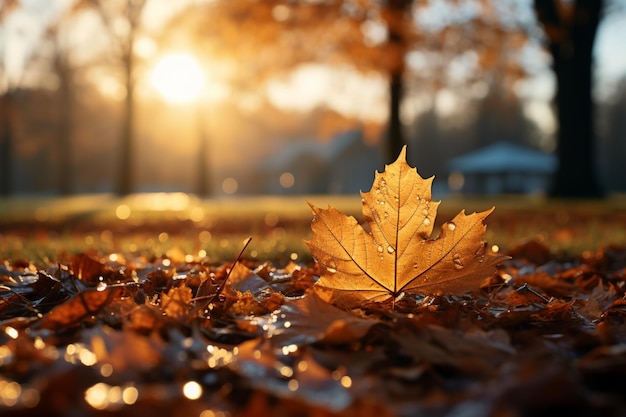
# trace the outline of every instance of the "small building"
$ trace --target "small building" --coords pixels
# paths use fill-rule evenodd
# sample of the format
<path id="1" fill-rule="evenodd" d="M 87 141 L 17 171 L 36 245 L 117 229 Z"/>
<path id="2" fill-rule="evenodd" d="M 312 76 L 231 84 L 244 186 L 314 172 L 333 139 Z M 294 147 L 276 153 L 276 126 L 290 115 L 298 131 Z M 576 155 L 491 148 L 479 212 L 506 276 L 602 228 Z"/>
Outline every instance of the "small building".
<path id="1" fill-rule="evenodd" d="M 336 136 L 327 148 L 328 162 L 328 172 L 326 192 L 332 194 L 357 194 L 361 191 L 369 191 L 372 185 L 375 171 L 381 171 L 384 167 L 382 153 L 378 144 L 374 145 L 365 144 L 362 130 L 350 130 Z"/>
<path id="2" fill-rule="evenodd" d="M 557 166 L 557 160 L 555 155 L 542 152 L 536 149 L 507 142 L 499 142 L 452 159 L 446 165 L 449 187 L 451 191 L 458 191 L 466 193 L 488 194 L 507 193 L 541 193 L 547 191 L 552 176 Z"/>
<path id="3" fill-rule="evenodd" d="M 298 141 L 286 145 L 283 151 L 261 163 L 257 170 L 257 180 L 264 179 L 265 183 L 263 187 L 269 194 L 305 194 L 328 193 L 338 194 L 347 193 L 357 193 L 361 190 L 369 190 L 374 177 L 374 171 L 382 168 L 382 159 L 380 149 L 375 145 L 369 145 L 364 142 L 362 132 L 358 130 L 352 130 L 337 135 L 329 142 L 321 142 L 315 139 Z"/>

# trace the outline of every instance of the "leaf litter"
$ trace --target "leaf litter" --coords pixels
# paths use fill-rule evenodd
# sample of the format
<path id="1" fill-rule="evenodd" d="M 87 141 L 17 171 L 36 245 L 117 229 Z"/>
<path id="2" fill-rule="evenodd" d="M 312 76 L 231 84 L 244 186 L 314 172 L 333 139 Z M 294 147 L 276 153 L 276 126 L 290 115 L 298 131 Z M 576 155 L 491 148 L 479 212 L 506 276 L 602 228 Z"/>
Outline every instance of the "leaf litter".
<path id="1" fill-rule="evenodd" d="M 427 416 L 626 415 L 623 381 L 626 376 L 626 248 L 608 246 L 567 258 L 554 254 L 544 243 L 533 240 L 512 249 L 506 258 L 483 250 L 484 219 L 488 212 L 453 219 L 456 228 L 430 239 L 432 228 L 419 213 L 421 206 L 406 216 L 407 204 L 399 204 L 392 216 L 397 225 L 416 221 L 418 233 L 410 236 L 376 222 L 375 208 L 363 207 L 373 237 L 393 243 L 391 252 L 407 252 L 389 265 L 382 265 L 384 285 L 366 296 L 350 297 L 345 285 L 362 286 L 361 280 L 371 281 L 368 268 L 336 283 L 331 268 L 348 275 L 358 255 L 334 260 L 313 248 L 324 248 L 330 255 L 348 235 L 349 246 L 379 255 L 377 247 L 350 240 L 346 220 L 331 209 L 316 212 L 316 223 L 331 215 L 345 236 L 322 244 L 313 224 L 312 250 L 318 262 L 277 264 L 249 259 L 243 254 L 235 263 L 215 263 L 204 259 L 189 261 L 185 256 L 153 257 L 125 254 L 80 253 L 66 261 L 37 268 L 27 261 L 4 261 L 0 266 L 0 414 L 21 416 L 50 415 L 136 415 L 143 412 L 172 416 Z M 410 285 L 414 277 L 400 272 L 414 260 L 444 266 L 453 278 L 454 286 Z M 454 251 L 459 250 L 466 270 L 456 276 Z M 427 255 L 407 249 L 413 240 L 426 248 Z M 469 228 L 467 240 L 444 235 Z M 431 203 L 427 217 L 434 222 L 436 203 Z M 429 183 L 415 180 L 415 186 L 429 192 Z M 449 245 L 443 256 L 429 257 Z M 373 190 L 385 179 L 378 175 Z"/>

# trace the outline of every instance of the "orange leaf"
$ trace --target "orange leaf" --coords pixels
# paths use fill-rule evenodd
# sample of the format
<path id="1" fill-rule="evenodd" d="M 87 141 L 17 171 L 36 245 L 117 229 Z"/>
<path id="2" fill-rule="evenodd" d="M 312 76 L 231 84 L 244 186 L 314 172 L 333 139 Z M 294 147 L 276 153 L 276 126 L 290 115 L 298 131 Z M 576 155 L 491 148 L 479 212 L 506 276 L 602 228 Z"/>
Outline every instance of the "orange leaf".
<path id="1" fill-rule="evenodd" d="M 354 307 L 365 301 L 383 301 L 404 293 L 429 293 L 442 292 L 458 294 L 479 287 L 482 280 L 494 273 L 494 266 L 506 257 L 499 255 L 486 255 L 483 238 L 486 228 L 483 221 L 493 209 L 484 212 L 467 215 L 462 211 L 451 221 L 442 225 L 441 234 L 437 239 L 431 239 L 438 203 L 431 201 L 431 190 L 432 178 L 424 179 L 406 163 L 406 146 L 396 161 L 387 167 L 383 174 L 377 172 L 371 191 L 361 193 L 365 226 L 359 225 L 354 217 L 349 217 L 334 208 L 321 209 L 311 205 L 314 216 L 312 223 L 313 237 L 307 244 L 321 268 L 321 276 L 315 287 L 321 297 L 329 301 L 349 307 Z"/>
<path id="2" fill-rule="evenodd" d="M 167 293 L 162 293 L 161 306 L 162 310 L 168 317 L 181 319 L 186 317 L 190 310 L 193 297 L 191 289 L 183 283 L 180 287 L 171 288 Z"/>
<path id="3" fill-rule="evenodd" d="M 68 327 L 79 326 L 85 318 L 92 316 L 112 300 L 119 296 L 121 290 L 118 288 L 111 288 L 103 290 L 89 289 L 81 292 L 73 296 L 66 302 L 54 308 L 44 316 L 39 326 L 46 329 L 59 330 Z"/>

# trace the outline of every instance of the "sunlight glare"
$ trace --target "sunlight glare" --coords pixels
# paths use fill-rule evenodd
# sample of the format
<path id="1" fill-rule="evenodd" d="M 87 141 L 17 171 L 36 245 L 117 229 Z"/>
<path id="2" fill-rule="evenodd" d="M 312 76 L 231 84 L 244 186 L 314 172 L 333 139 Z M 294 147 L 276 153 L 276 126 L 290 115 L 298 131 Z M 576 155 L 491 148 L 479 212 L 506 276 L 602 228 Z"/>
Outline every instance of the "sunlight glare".
<path id="1" fill-rule="evenodd" d="M 205 83 L 205 78 L 199 63 L 192 55 L 181 53 L 164 55 L 157 63 L 154 68 L 150 80 L 152 85 L 167 101 L 180 104 L 188 103 L 197 99 Z"/>

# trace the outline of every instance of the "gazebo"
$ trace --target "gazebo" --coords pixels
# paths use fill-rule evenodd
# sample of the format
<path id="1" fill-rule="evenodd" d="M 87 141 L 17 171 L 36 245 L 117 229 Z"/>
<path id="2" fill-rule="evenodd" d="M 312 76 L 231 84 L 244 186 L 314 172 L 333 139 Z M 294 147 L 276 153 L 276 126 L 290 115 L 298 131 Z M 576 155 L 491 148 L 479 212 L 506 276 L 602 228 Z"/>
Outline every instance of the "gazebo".
<path id="1" fill-rule="evenodd" d="M 485 147 L 452 159 L 447 163 L 448 179 L 451 189 L 467 193 L 531 193 L 544 192 L 547 188 L 551 177 L 556 168 L 557 160 L 555 156 L 532 148 L 503 141 Z"/>

